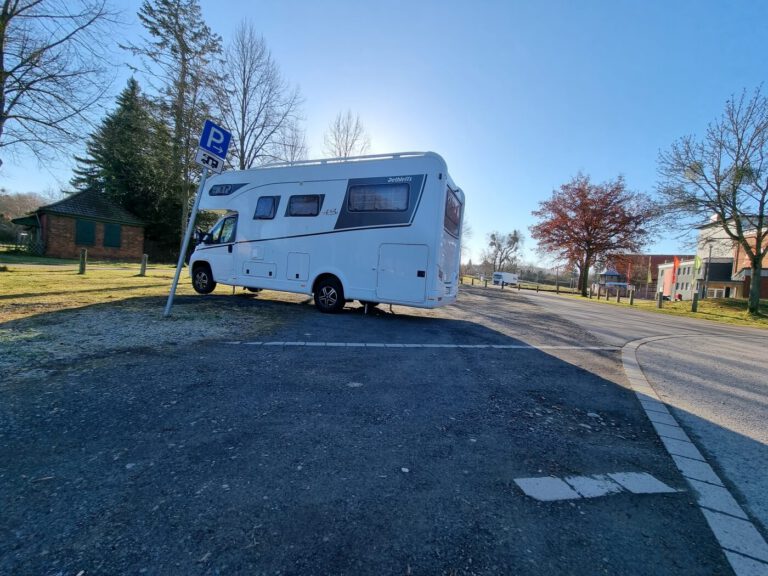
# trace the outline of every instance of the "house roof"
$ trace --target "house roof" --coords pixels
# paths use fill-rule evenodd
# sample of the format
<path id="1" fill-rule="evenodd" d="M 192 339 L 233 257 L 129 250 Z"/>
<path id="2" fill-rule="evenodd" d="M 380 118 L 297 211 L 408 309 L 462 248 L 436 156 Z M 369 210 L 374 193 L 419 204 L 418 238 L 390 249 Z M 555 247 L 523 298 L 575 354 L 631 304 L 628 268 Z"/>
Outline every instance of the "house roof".
<path id="1" fill-rule="evenodd" d="M 144 222 L 97 191 L 85 191 L 73 194 L 62 200 L 39 208 L 36 213 L 44 213 L 106 221 L 135 226 L 145 226 Z"/>

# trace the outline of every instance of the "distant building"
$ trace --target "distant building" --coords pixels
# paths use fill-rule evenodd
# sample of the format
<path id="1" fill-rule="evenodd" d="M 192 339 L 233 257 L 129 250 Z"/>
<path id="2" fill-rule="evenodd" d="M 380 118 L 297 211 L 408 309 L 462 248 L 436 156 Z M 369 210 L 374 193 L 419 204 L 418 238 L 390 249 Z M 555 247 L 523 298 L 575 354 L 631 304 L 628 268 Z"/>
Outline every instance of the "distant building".
<path id="1" fill-rule="evenodd" d="M 60 201 L 38 208 L 34 213 L 12 220 L 15 224 L 26 227 L 30 232 L 32 242 L 39 247 L 39 251 L 42 255 L 58 258 L 78 258 L 81 248 L 86 248 L 90 257 L 109 259 L 140 260 L 144 250 L 144 223 L 133 215 L 108 199 L 101 193 L 94 191 L 86 191 L 74 194 Z"/>
<path id="2" fill-rule="evenodd" d="M 627 275 L 628 284 L 634 286 L 637 297 L 648 298 L 653 298 L 658 279 L 659 266 L 667 262 L 673 262 L 674 255 L 660 254 L 638 254 L 626 254 L 612 257 L 607 264 L 609 268 L 619 271 Z"/>
<path id="3" fill-rule="evenodd" d="M 699 297 L 720 298 L 748 298 L 750 284 L 751 266 L 744 253 L 743 247 L 726 235 L 722 228 L 713 223 L 700 228 L 697 240 L 697 250 L 695 256 L 687 256 L 675 257 L 658 266 L 658 277 L 656 292 L 660 292 L 671 299 L 691 300 L 697 292 Z M 768 256 L 763 260 L 761 291 L 761 297 L 768 297 Z"/>
<path id="4" fill-rule="evenodd" d="M 751 279 L 751 263 L 744 249 L 740 244 L 736 244 L 733 262 L 733 280 L 740 282 L 742 283 L 741 291 L 744 297 L 748 297 L 750 289 Z M 763 258 L 761 272 L 761 279 L 760 298 L 768 298 L 768 254 Z M 755 243 L 755 234 L 746 234 L 747 240 L 754 249 Z M 768 239 L 766 239 L 764 244 L 768 245 Z"/>

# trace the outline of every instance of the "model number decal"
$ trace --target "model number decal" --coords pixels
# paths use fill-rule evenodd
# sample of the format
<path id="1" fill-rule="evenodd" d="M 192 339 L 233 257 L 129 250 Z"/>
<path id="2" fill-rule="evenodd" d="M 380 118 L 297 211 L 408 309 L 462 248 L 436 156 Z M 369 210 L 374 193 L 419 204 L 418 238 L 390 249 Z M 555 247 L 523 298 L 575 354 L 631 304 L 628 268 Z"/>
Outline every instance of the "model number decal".
<path id="1" fill-rule="evenodd" d="M 390 183 L 404 183 L 413 181 L 411 176 L 406 176 L 408 177 L 392 177 L 388 178 L 387 182 Z"/>
<path id="2" fill-rule="evenodd" d="M 328 209 L 322 212 L 325 215 L 329 216 L 338 214 L 338 210 L 334 208 L 332 209 Z"/>

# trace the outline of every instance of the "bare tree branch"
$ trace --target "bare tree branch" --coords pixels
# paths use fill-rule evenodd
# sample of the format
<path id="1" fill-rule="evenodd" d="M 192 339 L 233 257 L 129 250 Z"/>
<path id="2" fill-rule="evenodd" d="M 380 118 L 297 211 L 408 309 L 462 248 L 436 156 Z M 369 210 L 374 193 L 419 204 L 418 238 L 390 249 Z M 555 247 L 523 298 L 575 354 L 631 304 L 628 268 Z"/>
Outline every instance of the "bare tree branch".
<path id="1" fill-rule="evenodd" d="M 48 159 L 51 154 L 66 151 L 71 144 L 81 138 L 91 125 L 89 113 L 106 95 L 112 80 L 106 74 L 112 67 L 107 58 L 111 26 L 115 23 L 115 13 L 109 10 L 104 0 L 4 0 L 0 12 L 0 147 L 14 155 L 24 148 L 41 160 Z"/>
<path id="2" fill-rule="evenodd" d="M 257 34 L 252 23 L 242 22 L 225 54 L 225 82 L 216 92 L 216 104 L 223 123 L 232 131 L 234 148 L 229 162 L 241 170 L 277 159 L 281 159 L 287 150 L 294 157 L 298 151 L 285 146 L 289 142 L 296 144 L 303 139 L 298 126 L 298 112 L 302 102 L 298 89 L 289 87 L 284 80 L 262 37 Z"/>
<path id="3" fill-rule="evenodd" d="M 330 157 L 347 158 L 353 156 L 364 155 L 370 147 L 370 139 L 358 115 L 353 116 L 351 110 L 339 113 L 329 127 L 325 135 L 325 151 Z"/>
<path id="4" fill-rule="evenodd" d="M 713 223 L 744 250 L 751 263 L 751 280 L 749 302 L 749 313 L 758 314 L 762 263 L 768 253 L 768 223 L 766 219 L 766 205 L 768 201 L 768 100 L 758 87 L 750 97 L 745 91 L 729 99 L 720 118 L 710 124 L 701 140 L 689 136 L 680 139 L 659 155 L 659 190 L 669 211 L 673 213 L 692 216 L 694 225 L 701 226 Z"/>

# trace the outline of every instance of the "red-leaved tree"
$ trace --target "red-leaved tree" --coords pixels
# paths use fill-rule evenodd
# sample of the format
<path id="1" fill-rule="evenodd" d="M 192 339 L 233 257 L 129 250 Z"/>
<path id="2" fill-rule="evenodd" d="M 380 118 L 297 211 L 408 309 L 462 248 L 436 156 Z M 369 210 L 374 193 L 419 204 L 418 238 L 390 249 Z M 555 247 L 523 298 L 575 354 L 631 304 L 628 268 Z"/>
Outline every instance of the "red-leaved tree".
<path id="1" fill-rule="evenodd" d="M 639 251 L 650 234 L 657 212 L 655 203 L 645 194 L 628 191 L 622 177 L 599 184 L 591 184 L 589 176 L 580 174 L 554 192 L 549 199 L 539 203 L 539 209 L 532 212 L 539 222 L 530 228 L 532 237 L 537 240 L 540 251 L 575 266 L 579 269 L 579 289 L 583 297 L 587 295 L 589 269 L 596 261 L 620 254 Z"/>

